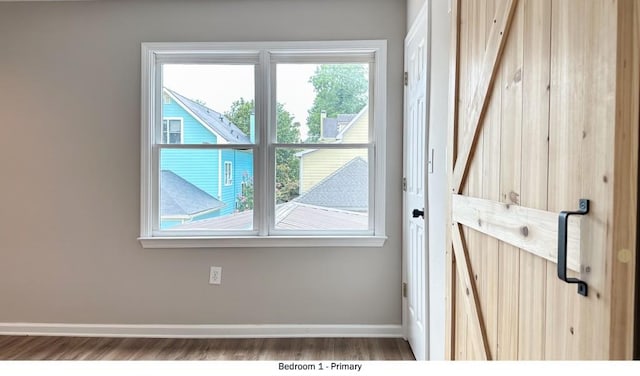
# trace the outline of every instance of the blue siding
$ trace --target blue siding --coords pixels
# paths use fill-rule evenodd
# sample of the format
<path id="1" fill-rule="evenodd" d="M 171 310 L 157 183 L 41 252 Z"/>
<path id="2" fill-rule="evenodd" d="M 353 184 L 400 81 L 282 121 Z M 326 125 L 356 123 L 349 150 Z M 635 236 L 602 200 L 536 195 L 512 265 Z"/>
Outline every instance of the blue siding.
<path id="1" fill-rule="evenodd" d="M 222 153 L 222 168 L 224 169 L 225 162 L 232 162 L 232 167 L 233 179 L 231 185 L 225 186 L 223 180 L 222 195 L 222 201 L 228 204 L 220 212 L 222 215 L 234 213 L 235 209 L 236 198 L 242 193 L 242 188 L 243 176 L 248 175 L 252 181 L 253 175 L 253 162 L 252 153 L 248 151 L 230 150 L 224 150 Z M 224 181 L 224 170 L 222 176 Z"/>
<path id="2" fill-rule="evenodd" d="M 253 161 L 252 152 L 235 150 L 208 150 L 164 149 L 160 157 L 160 169 L 173 171 L 173 172 L 214 197 L 224 202 L 225 206 L 218 211 L 194 218 L 196 220 L 221 215 L 232 214 L 236 209 L 236 197 L 242 193 L 243 177 L 249 176 L 253 181 Z M 163 118 L 181 118 L 183 122 L 183 143 L 188 144 L 199 144 L 204 143 L 217 144 L 217 137 L 173 100 L 169 103 L 163 103 Z M 224 161 L 232 162 L 233 178 L 232 185 L 224 186 Z M 161 228 L 168 228 L 180 223 L 178 221 L 161 221 Z M 218 196 L 221 190 L 222 197 Z"/>
<path id="3" fill-rule="evenodd" d="M 174 149 L 164 149 L 161 154 L 160 165 L 160 170 L 170 170 L 181 177 L 214 197 L 218 198 L 218 164 L 220 151 L 216 150 L 196 150 Z"/>

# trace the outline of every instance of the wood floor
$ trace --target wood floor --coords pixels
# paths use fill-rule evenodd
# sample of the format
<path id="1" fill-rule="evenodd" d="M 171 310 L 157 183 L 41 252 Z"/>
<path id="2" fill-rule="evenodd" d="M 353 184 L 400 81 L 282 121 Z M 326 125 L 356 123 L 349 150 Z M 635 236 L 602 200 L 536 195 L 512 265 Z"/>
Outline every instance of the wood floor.
<path id="1" fill-rule="evenodd" d="M 59 337 L 43 336 L 0 336 L 0 360 L 364 360 L 411 360 L 415 359 L 407 342 L 402 339 L 390 338 L 294 338 L 260 339 L 164 339 L 118 338 Z"/>

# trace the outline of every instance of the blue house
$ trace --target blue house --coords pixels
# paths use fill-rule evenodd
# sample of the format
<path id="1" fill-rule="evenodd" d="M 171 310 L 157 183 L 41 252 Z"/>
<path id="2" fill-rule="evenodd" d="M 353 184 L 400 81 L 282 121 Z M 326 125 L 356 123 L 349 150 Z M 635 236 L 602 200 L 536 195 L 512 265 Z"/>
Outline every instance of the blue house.
<path id="1" fill-rule="evenodd" d="M 251 151 L 230 149 L 203 149 L 199 150 L 187 149 L 163 149 L 160 158 L 160 204 L 161 228 L 166 229 L 179 224 L 230 214 L 237 212 L 237 199 L 245 193 L 246 183 L 253 180 L 253 159 Z M 163 110 L 162 143 L 177 144 L 248 144 L 253 141 L 223 115 L 172 90 L 163 88 Z"/>

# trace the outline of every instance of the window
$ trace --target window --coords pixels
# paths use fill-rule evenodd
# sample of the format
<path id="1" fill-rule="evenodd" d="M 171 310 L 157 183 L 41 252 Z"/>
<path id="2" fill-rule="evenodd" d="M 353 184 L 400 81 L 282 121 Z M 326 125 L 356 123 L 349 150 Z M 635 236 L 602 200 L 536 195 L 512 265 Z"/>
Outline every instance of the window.
<path id="1" fill-rule="evenodd" d="M 225 161 L 224 166 L 224 182 L 225 186 L 229 186 L 232 185 L 233 179 L 232 166 L 232 162 L 228 161 Z M 241 193 L 242 191 L 242 185 L 241 187 Z"/>
<path id="2" fill-rule="evenodd" d="M 142 167 L 141 244 L 150 248 L 195 247 L 300 246 L 382 246 L 385 238 L 385 151 L 386 91 L 386 41 L 341 41 L 333 42 L 187 43 L 143 43 L 142 76 Z M 169 221 L 173 218 L 187 218 L 181 221 Z"/>
<path id="3" fill-rule="evenodd" d="M 167 144 L 182 144 L 182 119 L 163 119 L 162 138 L 162 143 Z"/>

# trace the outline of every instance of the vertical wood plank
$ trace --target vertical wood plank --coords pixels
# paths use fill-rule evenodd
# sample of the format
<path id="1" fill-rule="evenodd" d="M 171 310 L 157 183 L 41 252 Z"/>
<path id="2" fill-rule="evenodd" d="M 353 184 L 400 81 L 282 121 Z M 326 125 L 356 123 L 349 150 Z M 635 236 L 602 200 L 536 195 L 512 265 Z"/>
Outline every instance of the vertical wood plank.
<path id="1" fill-rule="evenodd" d="M 602 292 L 607 290 L 605 281 L 607 264 L 606 255 L 610 245 L 607 240 L 607 223 L 612 223 L 609 215 L 612 211 L 612 199 L 613 186 L 604 177 L 611 174 L 613 170 L 613 155 L 612 150 L 617 148 L 614 143 L 616 98 L 615 93 L 616 67 L 616 44 L 617 2 L 599 0 L 577 5 L 582 7 L 587 18 L 584 23 L 586 34 L 580 37 L 586 39 L 583 51 L 575 51 L 579 58 L 583 55 L 583 62 L 582 74 L 588 78 L 583 84 L 583 101 L 584 123 L 580 125 L 582 133 L 581 164 L 579 172 L 582 181 L 572 183 L 579 186 L 581 197 L 593 198 L 592 210 L 582 221 L 588 232 L 582 236 L 585 246 L 582 253 L 583 268 L 579 276 L 589 284 L 591 292 L 587 298 L 579 297 L 577 308 L 578 325 L 575 331 L 575 335 L 578 345 L 576 357 L 583 359 L 608 359 L 608 350 L 609 344 L 606 340 L 610 335 L 608 324 L 611 319 L 607 299 L 602 299 Z"/>
<path id="2" fill-rule="evenodd" d="M 455 324 L 455 360 L 468 360 L 468 341 L 474 339 L 468 337 L 468 311 L 466 306 L 464 303 L 465 296 L 464 295 L 464 284 L 459 273 L 456 273 L 457 276 L 456 281 L 456 301 Z"/>
<path id="3" fill-rule="evenodd" d="M 501 101 L 502 91 L 500 85 L 494 85 L 484 121 L 482 133 L 483 145 L 487 145 L 483 150 L 483 177 L 482 198 L 499 201 L 500 193 L 500 161 L 501 157 L 500 140 L 500 129 Z M 488 345 L 492 354 L 497 354 L 498 334 L 498 311 L 499 267 L 499 240 L 485 235 L 481 244 L 482 254 L 482 261 L 484 273 L 481 281 L 483 288 L 482 310 L 485 321 Z M 496 3 L 504 0 L 489 0 L 486 5 L 486 13 L 489 20 L 487 24 L 487 31 L 497 19 Z"/>
<path id="4" fill-rule="evenodd" d="M 614 177 L 613 208 L 611 215 L 612 233 L 612 251 L 607 254 L 607 264 L 611 266 L 611 324 L 609 338 L 610 343 L 608 356 L 610 359 L 627 360 L 632 359 L 633 353 L 634 300 L 635 268 L 637 256 L 636 236 L 637 216 L 635 209 L 637 205 L 639 119 L 640 93 L 640 4 L 636 1 L 628 0 L 618 2 L 617 14 L 618 20 L 617 31 L 616 117 L 614 162 L 613 173 Z"/>
<path id="5" fill-rule="evenodd" d="M 486 9 L 485 1 L 481 0 L 476 0 L 471 2 L 471 6 L 470 13 L 474 16 L 470 23 L 470 60 L 474 62 L 470 68 L 469 81 L 473 88 L 477 87 L 481 74 L 481 65 L 475 62 L 482 61 L 485 51 L 486 38 L 485 33 L 485 17 L 484 13 Z M 482 144 L 481 139 L 478 139 L 474 154 L 470 162 L 467 182 L 465 187 L 467 196 L 478 197 L 482 194 L 482 158 L 476 157 L 482 154 Z M 471 268 L 471 279 L 477 284 L 481 274 L 482 276 L 481 255 L 482 249 L 478 246 L 482 241 L 483 235 L 470 229 L 464 228 L 465 238 L 468 244 L 473 244 L 473 248 L 468 251 L 468 258 Z M 484 348 L 477 348 L 477 341 L 468 341 L 469 347 L 467 352 L 469 360 L 483 359 Z M 481 298 L 482 294 L 479 290 L 480 286 L 476 286 L 479 301 Z M 468 98 L 469 102 L 473 98 Z"/>
<path id="6" fill-rule="evenodd" d="M 471 72 L 473 62 L 471 59 L 471 29 L 474 16 L 472 12 L 473 0 L 463 0 L 460 4 L 460 17 L 459 60 L 458 115 L 457 136 L 458 134 L 456 149 L 459 151 L 463 147 L 462 143 L 465 135 L 469 132 L 469 121 L 463 109 L 467 108 L 469 101 L 469 97 L 473 87 Z M 470 313 L 468 307 L 465 303 L 465 285 L 459 272 L 461 260 L 458 257 L 454 247 L 454 253 L 456 261 L 456 273 L 458 277 L 456 283 L 458 290 L 456 302 L 457 311 L 456 312 L 456 359 L 461 360 L 469 360 L 471 354 L 470 341 L 474 340 L 469 334 L 469 317 Z M 468 229 L 463 229 L 465 237 L 468 235 Z M 459 156 L 458 154 L 455 159 L 458 160 Z M 457 231 L 453 227 L 451 231 Z"/>
<path id="7" fill-rule="evenodd" d="M 522 153 L 521 149 L 522 109 L 523 19 L 523 7 L 521 3 L 516 9 L 504 51 L 499 73 L 502 92 L 501 125 L 500 201 L 505 203 L 519 205 L 520 199 Z M 499 259 L 498 344 L 497 360 L 510 360 L 517 359 L 518 354 L 519 302 L 519 249 L 502 242 L 500 248 Z"/>
<path id="8" fill-rule="evenodd" d="M 588 14 L 584 2 L 570 0 L 552 2 L 550 118 L 548 210 L 556 212 L 576 207 L 581 194 L 582 147 L 583 125 L 587 120 L 584 113 L 585 87 L 586 83 L 584 53 L 586 49 L 586 39 Z M 578 338 L 578 306 L 580 302 L 574 286 L 560 281 L 557 276 L 556 264 L 548 263 L 547 268 L 546 333 L 545 338 L 545 359 L 577 359 L 579 343 Z"/>
<path id="9" fill-rule="evenodd" d="M 449 191 L 451 193 L 453 169 L 455 161 L 456 147 L 458 97 L 459 51 L 459 14 L 460 0 L 453 0 L 452 5 L 450 31 L 449 90 L 449 98 L 446 163 Z M 445 275 L 446 280 L 445 305 L 445 360 L 455 360 L 456 334 L 456 294 L 457 290 L 455 258 L 453 254 L 451 234 L 452 229 L 451 216 L 451 200 L 448 194 L 447 223 L 445 261 L 446 265 Z"/>
<path id="10" fill-rule="evenodd" d="M 468 104 L 468 97 L 471 90 L 470 75 L 470 70 L 471 62 L 469 59 L 470 30 L 469 32 L 471 14 L 470 9 L 472 1 L 468 0 L 461 0 L 459 11 L 459 32 L 458 61 L 459 65 L 458 70 L 458 89 L 457 99 L 458 103 L 457 120 L 456 149 L 457 153 L 455 158 L 457 163 L 460 156 L 458 155 L 465 135 L 468 131 L 467 127 L 469 123 L 465 115 L 465 109 Z"/>
<path id="11" fill-rule="evenodd" d="M 523 159 L 521 193 L 521 205 L 542 210 L 547 210 L 547 185 L 549 154 L 548 146 L 549 128 L 549 85 L 551 22 L 551 0 L 524 0 L 524 33 L 523 86 L 522 153 Z M 547 261 L 526 252 L 520 252 L 519 320 L 518 359 L 537 360 L 544 359 L 545 327 L 546 275 Z"/>

